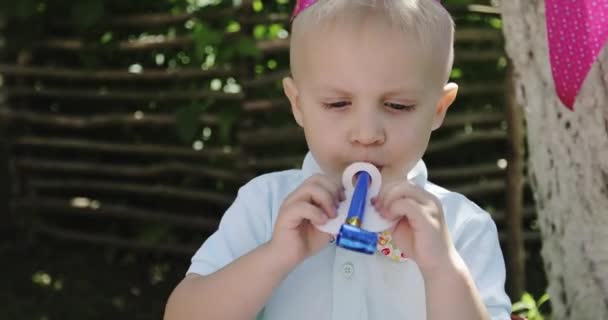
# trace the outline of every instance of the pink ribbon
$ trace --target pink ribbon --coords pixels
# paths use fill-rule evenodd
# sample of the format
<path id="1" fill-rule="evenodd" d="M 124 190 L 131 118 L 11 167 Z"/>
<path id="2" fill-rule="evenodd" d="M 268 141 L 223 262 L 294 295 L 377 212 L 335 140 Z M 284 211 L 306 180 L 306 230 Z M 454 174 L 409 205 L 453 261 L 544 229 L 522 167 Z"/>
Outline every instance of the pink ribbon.
<path id="1" fill-rule="evenodd" d="M 292 12 L 291 20 L 295 19 L 296 16 L 301 12 L 315 3 L 318 0 L 296 0 L 296 5 L 295 5 L 293 13 Z"/>
<path id="2" fill-rule="evenodd" d="M 550 59 L 553 78 L 558 97 L 567 108 L 573 110 L 574 102 L 581 88 L 586 77 L 608 38 L 608 0 L 545 0 L 547 29 Z"/>

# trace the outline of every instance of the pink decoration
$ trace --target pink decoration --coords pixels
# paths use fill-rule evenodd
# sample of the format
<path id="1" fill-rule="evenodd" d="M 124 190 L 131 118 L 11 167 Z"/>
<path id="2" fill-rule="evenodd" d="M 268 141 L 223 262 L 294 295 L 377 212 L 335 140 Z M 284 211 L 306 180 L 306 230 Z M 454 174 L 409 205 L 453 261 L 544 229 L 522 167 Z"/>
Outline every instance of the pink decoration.
<path id="1" fill-rule="evenodd" d="M 551 67 L 557 93 L 560 99 L 569 109 L 573 109 L 575 99 L 579 92 L 586 77 L 604 45 L 608 39 L 608 0 L 545 0 L 547 29 Z"/>
<path id="2" fill-rule="evenodd" d="M 294 9 L 291 19 L 292 20 L 301 12 L 315 3 L 318 0 L 297 0 Z"/>

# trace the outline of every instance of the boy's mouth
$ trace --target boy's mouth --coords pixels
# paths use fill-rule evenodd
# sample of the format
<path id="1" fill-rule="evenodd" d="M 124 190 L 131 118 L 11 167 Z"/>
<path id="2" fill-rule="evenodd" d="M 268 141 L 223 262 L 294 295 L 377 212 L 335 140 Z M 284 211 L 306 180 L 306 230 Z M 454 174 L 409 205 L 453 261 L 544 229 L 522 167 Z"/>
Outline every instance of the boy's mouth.
<path id="1" fill-rule="evenodd" d="M 384 167 L 384 165 L 380 165 L 380 164 L 369 161 L 364 160 L 360 160 L 358 161 L 353 161 L 356 162 L 366 162 L 373 165 L 374 166 L 381 172 Z"/>
<path id="2" fill-rule="evenodd" d="M 370 162 L 371 164 L 375 166 L 378 170 L 379 171 L 381 172 L 383 167 L 385 166 L 381 165 L 380 165 L 376 163 Z"/>

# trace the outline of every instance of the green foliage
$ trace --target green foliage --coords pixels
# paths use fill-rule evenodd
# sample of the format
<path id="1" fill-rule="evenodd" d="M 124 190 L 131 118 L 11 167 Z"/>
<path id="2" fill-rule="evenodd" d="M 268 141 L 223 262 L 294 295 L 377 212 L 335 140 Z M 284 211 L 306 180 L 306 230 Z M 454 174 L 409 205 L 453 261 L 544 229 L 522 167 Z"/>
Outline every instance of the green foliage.
<path id="1" fill-rule="evenodd" d="M 194 102 L 190 105 L 183 107 L 179 108 L 176 114 L 177 132 L 178 136 L 182 142 L 189 143 L 196 138 L 197 133 L 200 132 L 200 123 L 199 119 L 203 112 L 207 110 L 209 106 L 214 102 L 210 100 L 205 103 L 198 102 Z"/>
<path id="2" fill-rule="evenodd" d="M 204 61 L 209 51 L 208 47 L 213 47 L 221 44 L 222 38 L 222 34 L 219 32 L 210 28 L 207 24 L 199 21 L 194 25 L 192 33 L 195 45 L 195 53 L 197 60 Z"/>
<path id="3" fill-rule="evenodd" d="M 548 319 L 546 314 L 545 316 L 541 311 L 541 307 L 549 300 L 549 295 L 546 293 L 541 296 L 537 301 L 531 294 L 527 292 L 523 294 L 521 299 L 513 304 L 513 308 L 512 312 L 520 316 L 526 317 L 529 320 L 543 320 Z"/>
<path id="4" fill-rule="evenodd" d="M 86 29 L 91 27 L 101 20 L 104 14 L 104 2 L 101 0 L 82 0 L 77 2 L 72 6 L 71 11 L 71 18 L 75 25 L 81 29 Z"/>

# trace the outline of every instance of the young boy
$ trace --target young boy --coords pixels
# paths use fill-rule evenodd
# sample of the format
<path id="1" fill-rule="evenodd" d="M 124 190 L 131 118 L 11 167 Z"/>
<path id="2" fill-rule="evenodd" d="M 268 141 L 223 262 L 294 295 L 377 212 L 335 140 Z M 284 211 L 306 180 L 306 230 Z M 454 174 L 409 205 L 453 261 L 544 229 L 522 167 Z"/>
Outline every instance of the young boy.
<path id="1" fill-rule="evenodd" d="M 457 85 L 447 82 L 453 59 L 453 20 L 437 0 L 319 0 L 297 3 L 291 34 L 291 77 L 284 79 L 284 91 L 290 102 L 295 120 L 304 130 L 309 151 L 301 169 L 270 173 L 255 178 L 240 189 L 234 202 L 225 214 L 218 229 L 195 254 L 186 276 L 169 298 L 164 319 L 253 319 L 259 314 L 265 319 L 509 319 L 510 302 L 504 291 L 505 270 L 494 224 L 489 215 L 462 195 L 451 192 L 429 182 L 422 158 L 432 131 L 440 127 L 448 108 L 456 97 Z M 380 170 L 383 183 L 381 191 L 372 203 L 384 218 L 398 219 L 396 226 L 382 236 L 383 251 L 371 256 L 337 248 L 330 235 L 319 232 L 315 226 L 335 217 L 337 204 L 345 198 L 340 182 L 343 169 L 357 161 L 371 162 Z M 404 252 L 389 259 L 390 251 Z"/>

